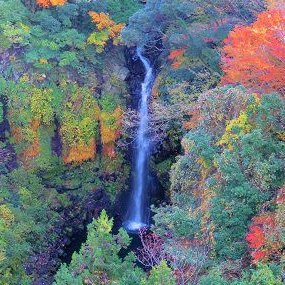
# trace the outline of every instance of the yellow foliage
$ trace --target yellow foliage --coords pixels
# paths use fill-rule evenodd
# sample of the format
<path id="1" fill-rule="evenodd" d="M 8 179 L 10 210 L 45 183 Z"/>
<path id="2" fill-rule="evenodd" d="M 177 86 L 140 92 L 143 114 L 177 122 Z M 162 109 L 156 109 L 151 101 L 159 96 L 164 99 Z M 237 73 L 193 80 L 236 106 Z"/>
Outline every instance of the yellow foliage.
<path id="1" fill-rule="evenodd" d="M 15 219 L 14 215 L 7 205 L 3 204 L 4 205 L 0 205 L 0 218 L 4 220 L 5 225 L 8 227 L 13 223 Z"/>
<path id="2" fill-rule="evenodd" d="M 277 133 L 278 140 L 279 138 L 281 141 L 285 141 L 285 132 L 281 132 Z"/>
<path id="3" fill-rule="evenodd" d="M 50 0 L 51 5 L 56 6 L 61 6 L 65 4 L 67 0 Z"/>
<path id="4" fill-rule="evenodd" d="M 101 140 L 103 145 L 115 142 L 119 137 L 120 135 L 120 130 L 119 130 L 121 123 L 122 109 L 119 107 L 117 107 L 114 112 L 114 113 L 111 114 L 107 112 L 101 112 L 100 116 L 101 128 Z M 108 124 L 109 119 L 114 119 L 114 123 L 112 125 Z"/>
<path id="5" fill-rule="evenodd" d="M 40 64 L 48 64 L 48 60 L 44 58 L 40 58 L 39 61 Z"/>
<path id="6" fill-rule="evenodd" d="M 49 125 L 52 123 L 53 119 L 54 112 L 52 104 L 52 90 L 50 89 L 42 89 L 34 88 L 32 91 L 30 104 L 31 102 L 31 109 L 34 117 L 37 122 L 38 120 L 38 125 L 36 128 L 36 130 L 39 126 L 41 122 L 41 124 Z"/>
<path id="7" fill-rule="evenodd" d="M 198 158 L 198 162 L 201 166 L 201 181 L 205 181 L 205 180 L 208 176 L 210 169 L 211 168 L 207 162 L 203 157 L 199 157 L 201 158 Z"/>
<path id="8" fill-rule="evenodd" d="M 21 82 L 28 82 L 30 80 L 29 75 L 28 73 L 25 73 L 21 76 L 20 81 Z"/>
<path id="9" fill-rule="evenodd" d="M 22 23 L 20 23 L 21 28 L 22 28 L 25 33 L 29 33 L 31 29 L 30 28 L 30 27 Z"/>
<path id="10" fill-rule="evenodd" d="M 0 249 L 0 263 L 3 262 L 6 258 L 6 251 L 4 249 Z"/>
<path id="11" fill-rule="evenodd" d="M 252 127 L 250 123 L 249 122 L 248 117 L 245 111 L 242 111 L 239 116 L 238 118 L 232 120 L 227 124 L 226 129 L 224 134 L 218 143 L 218 145 L 226 145 L 231 151 L 233 147 L 232 143 L 235 141 L 243 134 L 249 133 L 252 129 Z"/>
<path id="12" fill-rule="evenodd" d="M 107 156 L 111 158 L 116 156 L 115 151 L 115 141 L 120 137 L 120 133 L 121 119 L 123 112 L 121 108 L 117 107 L 113 113 L 104 112 L 102 111 L 100 115 L 100 125 L 101 141 L 103 145 L 103 155 Z M 112 124 L 109 124 L 111 120 Z"/>
<path id="13" fill-rule="evenodd" d="M 117 107 L 114 112 L 114 114 L 113 114 L 116 120 L 116 123 L 118 127 L 121 125 L 121 119 L 123 112 L 121 108 L 119 107 Z"/>

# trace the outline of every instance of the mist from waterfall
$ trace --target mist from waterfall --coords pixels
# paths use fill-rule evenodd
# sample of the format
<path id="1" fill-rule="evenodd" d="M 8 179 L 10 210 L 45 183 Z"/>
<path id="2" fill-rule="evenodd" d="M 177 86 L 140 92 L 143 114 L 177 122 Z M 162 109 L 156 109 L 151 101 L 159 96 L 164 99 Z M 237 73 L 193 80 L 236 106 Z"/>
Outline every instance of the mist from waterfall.
<path id="1" fill-rule="evenodd" d="M 126 220 L 123 224 L 126 230 L 134 232 L 148 225 L 148 215 L 146 212 L 146 202 L 148 178 L 148 163 L 150 144 L 148 134 L 148 124 L 149 120 L 148 103 L 148 99 L 151 93 L 153 80 L 154 79 L 153 70 L 148 60 L 144 57 L 140 48 L 137 48 L 137 55 L 143 64 L 145 69 L 145 74 L 144 81 L 141 86 L 141 94 L 140 103 L 138 108 L 140 117 L 138 130 L 136 139 L 134 156 L 135 154 L 135 167 L 134 171 L 132 195 L 128 206 L 128 210 Z"/>

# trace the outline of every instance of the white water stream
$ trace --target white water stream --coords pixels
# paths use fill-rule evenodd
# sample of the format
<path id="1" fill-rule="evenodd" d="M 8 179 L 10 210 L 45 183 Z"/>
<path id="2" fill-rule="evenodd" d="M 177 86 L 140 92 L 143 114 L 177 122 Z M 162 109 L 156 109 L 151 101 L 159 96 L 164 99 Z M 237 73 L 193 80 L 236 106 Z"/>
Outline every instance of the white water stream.
<path id="1" fill-rule="evenodd" d="M 136 141 L 135 152 L 135 164 L 132 194 L 128 209 L 127 218 L 123 225 L 127 231 L 136 231 L 148 225 L 148 216 L 145 210 L 147 206 L 145 203 L 147 194 L 147 190 L 148 172 L 147 174 L 149 152 L 150 144 L 147 131 L 149 119 L 148 104 L 148 99 L 151 93 L 153 80 L 154 79 L 153 70 L 148 61 L 142 54 L 142 51 L 138 47 L 137 51 L 137 55 L 143 64 L 146 72 L 144 80 L 141 87 L 141 98 L 139 108 L 140 119 Z"/>

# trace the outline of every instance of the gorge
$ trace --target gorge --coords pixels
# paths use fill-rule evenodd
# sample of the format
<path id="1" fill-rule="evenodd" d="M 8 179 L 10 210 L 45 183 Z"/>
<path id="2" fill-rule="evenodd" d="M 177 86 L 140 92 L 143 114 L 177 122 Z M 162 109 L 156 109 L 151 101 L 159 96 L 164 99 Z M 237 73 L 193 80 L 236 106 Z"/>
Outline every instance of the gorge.
<path id="1" fill-rule="evenodd" d="M 284 41 L 285 19 L 285 1 L 275 0 L 97 0 L 0 0 L 0 284 L 7 285 L 232 285 L 280 285 L 285 283 L 285 99 L 285 46 Z"/>

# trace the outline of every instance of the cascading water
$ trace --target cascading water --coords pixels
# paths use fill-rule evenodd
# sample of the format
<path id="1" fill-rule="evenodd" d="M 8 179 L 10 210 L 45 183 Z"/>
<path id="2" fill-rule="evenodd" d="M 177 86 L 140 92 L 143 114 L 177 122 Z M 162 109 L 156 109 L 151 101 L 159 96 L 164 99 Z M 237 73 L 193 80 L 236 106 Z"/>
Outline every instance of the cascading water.
<path id="1" fill-rule="evenodd" d="M 144 80 L 141 87 L 141 98 L 139 106 L 139 111 L 140 117 L 135 149 L 135 168 L 133 180 L 133 189 L 131 198 L 128 209 L 126 220 L 123 224 L 124 228 L 128 231 L 135 232 L 144 227 L 147 227 L 148 223 L 148 215 L 146 211 L 147 181 L 148 171 L 148 163 L 150 144 L 147 130 L 148 128 L 149 117 L 148 106 L 148 99 L 151 93 L 154 76 L 153 71 L 148 60 L 142 55 L 142 51 L 139 47 L 137 50 L 137 55 L 143 64 L 146 72 Z"/>

